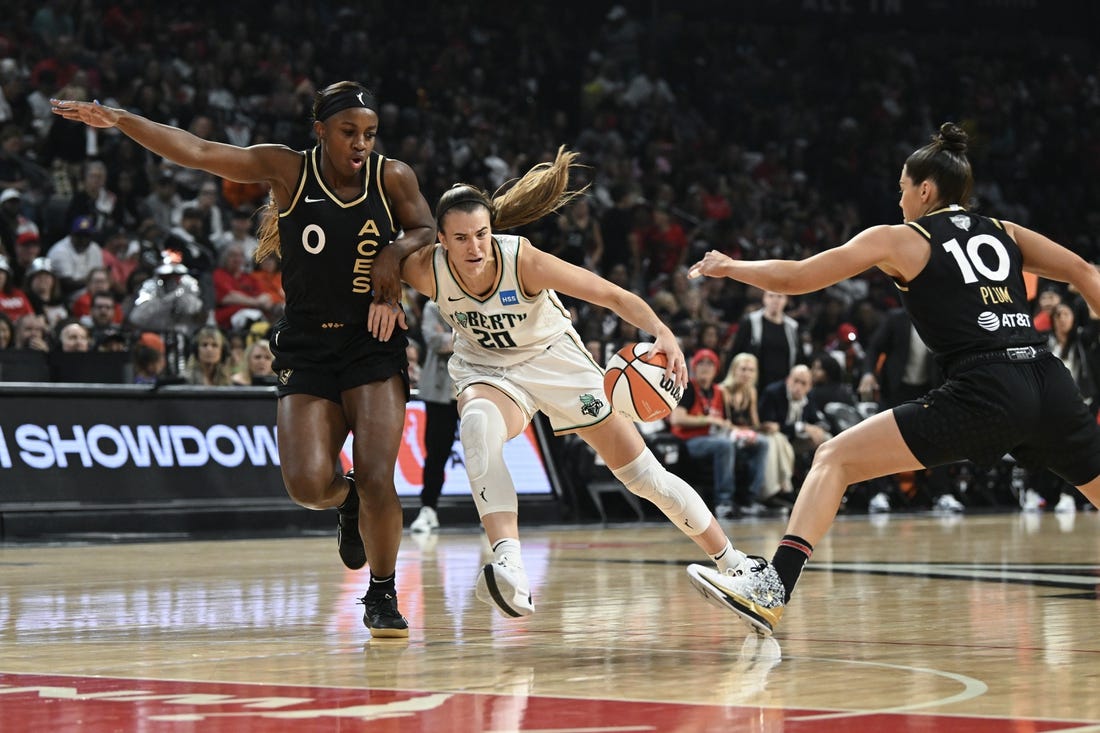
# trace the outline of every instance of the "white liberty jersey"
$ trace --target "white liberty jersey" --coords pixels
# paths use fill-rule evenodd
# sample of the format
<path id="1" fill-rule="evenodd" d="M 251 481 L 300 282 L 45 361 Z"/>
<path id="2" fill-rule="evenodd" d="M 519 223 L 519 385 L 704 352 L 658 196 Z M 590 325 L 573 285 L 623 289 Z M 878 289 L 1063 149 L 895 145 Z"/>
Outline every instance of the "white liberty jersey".
<path id="1" fill-rule="evenodd" d="M 483 296 L 472 295 L 462 287 L 447 261 L 447 254 L 441 245 L 436 245 L 433 264 L 437 303 L 441 312 L 455 332 L 454 354 L 469 363 L 497 367 L 506 367 L 520 363 L 543 352 L 564 333 L 573 331 L 569 313 L 552 290 L 543 290 L 530 297 L 524 290 L 518 276 L 520 237 L 512 235 L 493 235 L 493 250 L 499 264 L 497 280 L 493 288 Z"/>

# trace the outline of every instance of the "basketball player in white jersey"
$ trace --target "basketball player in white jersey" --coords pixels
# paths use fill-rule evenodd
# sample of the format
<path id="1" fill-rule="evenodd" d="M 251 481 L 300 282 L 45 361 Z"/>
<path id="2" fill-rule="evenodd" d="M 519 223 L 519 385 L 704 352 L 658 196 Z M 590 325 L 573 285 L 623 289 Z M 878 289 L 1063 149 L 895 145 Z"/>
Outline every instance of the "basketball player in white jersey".
<path id="1" fill-rule="evenodd" d="M 457 185 L 443 194 L 436 208 L 439 243 L 409 256 L 402 265 L 402 279 L 436 302 L 456 334 L 449 368 L 458 396 L 460 432 L 473 497 L 495 557 L 480 571 L 475 595 L 508 618 L 532 614 L 534 607 L 520 552 L 517 493 L 503 458 L 503 444 L 521 433 L 538 410 L 546 413 L 556 434 L 579 433 L 630 491 L 653 502 L 723 570 L 742 560 L 697 492 L 660 465 L 629 418 L 613 410 L 603 390 L 603 371 L 585 348 L 556 292 L 605 306 L 633 325 L 656 336 L 654 350 L 666 354 L 669 366 L 666 374 L 682 388 L 687 378 L 685 358 L 672 333 L 641 298 L 592 273 L 535 248 L 526 238 L 493 233 L 527 224 L 555 210 L 579 193 L 567 190 L 569 168 L 576 155 L 559 149 L 555 162 L 534 167 L 505 193 L 494 198 L 469 185 Z"/>

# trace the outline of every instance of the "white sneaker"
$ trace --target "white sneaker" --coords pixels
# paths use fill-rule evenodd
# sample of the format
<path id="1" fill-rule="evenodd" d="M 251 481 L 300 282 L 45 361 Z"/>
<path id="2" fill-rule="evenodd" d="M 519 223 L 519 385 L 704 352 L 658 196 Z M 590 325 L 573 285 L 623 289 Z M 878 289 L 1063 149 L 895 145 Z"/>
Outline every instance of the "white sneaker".
<path id="1" fill-rule="evenodd" d="M 879 492 L 869 501 L 868 510 L 871 513 L 887 513 L 891 511 L 891 507 L 889 498 L 885 492 Z"/>
<path id="2" fill-rule="evenodd" d="M 475 596 L 481 601 L 496 608 L 504 617 L 513 618 L 534 614 L 533 600 L 530 592 L 528 579 L 523 568 L 510 565 L 503 561 L 497 561 L 484 566 L 478 576 L 475 589 Z"/>
<path id="3" fill-rule="evenodd" d="M 1063 492 L 1054 508 L 1054 513 L 1065 514 L 1075 514 L 1077 509 L 1074 498 L 1069 494 Z"/>
<path id="4" fill-rule="evenodd" d="M 430 507 L 424 505 L 420 510 L 418 515 L 410 525 L 409 530 L 414 533 L 427 533 L 439 528 L 439 523 L 436 511 Z"/>
<path id="5" fill-rule="evenodd" d="M 746 505 L 741 506 L 739 510 L 741 514 L 747 517 L 754 517 L 759 516 L 767 512 L 767 507 L 760 503 L 754 501 Z"/>
<path id="6" fill-rule="evenodd" d="M 1025 512 L 1040 512 L 1045 503 L 1038 493 L 1031 489 L 1026 489 L 1022 495 L 1021 502 L 1021 509 Z"/>
<path id="7" fill-rule="evenodd" d="M 965 507 L 957 498 L 950 494 L 944 494 L 936 499 L 933 507 L 933 511 L 944 513 L 961 513 L 965 511 Z"/>

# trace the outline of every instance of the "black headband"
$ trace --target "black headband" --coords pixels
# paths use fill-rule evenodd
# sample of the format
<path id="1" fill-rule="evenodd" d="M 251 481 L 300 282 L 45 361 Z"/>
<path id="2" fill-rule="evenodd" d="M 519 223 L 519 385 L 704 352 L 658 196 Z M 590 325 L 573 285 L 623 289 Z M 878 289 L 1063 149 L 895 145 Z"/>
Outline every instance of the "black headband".
<path id="1" fill-rule="evenodd" d="M 320 102 L 315 116 L 316 120 L 323 122 L 333 115 L 346 109 L 353 108 L 363 108 L 376 111 L 376 104 L 373 96 L 366 90 L 357 91 L 350 89 L 332 95 Z"/>
<path id="2" fill-rule="evenodd" d="M 492 214 L 492 208 L 486 198 L 477 191 L 473 189 L 467 189 L 450 200 L 445 202 L 442 199 L 437 205 L 436 214 L 436 219 L 437 223 L 441 222 L 444 215 L 450 210 L 458 206 L 471 203 L 478 204 L 489 209 Z"/>

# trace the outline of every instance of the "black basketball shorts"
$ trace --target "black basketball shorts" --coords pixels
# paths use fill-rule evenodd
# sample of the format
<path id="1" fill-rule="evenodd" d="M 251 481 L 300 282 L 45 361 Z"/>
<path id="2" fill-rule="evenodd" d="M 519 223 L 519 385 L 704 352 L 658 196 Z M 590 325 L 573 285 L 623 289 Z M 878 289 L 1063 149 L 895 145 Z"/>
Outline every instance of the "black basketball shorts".
<path id="1" fill-rule="evenodd" d="M 1100 475 L 1100 428 L 1086 406 L 1070 373 L 1056 357 L 1048 355 L 1029 362 L 1002 362 L 977 365 L 954 376 L 919 400 L 904 403 L 893 410 L 903 438 L 915 457 L 928 467 L 969 459 L 982 466 L 990 466 L 1009 453 L 1019 464 L 1031 468 L 1045 467 L 1077 487 Z"/>
<path id="2" fill-rule="evenodd" d="M 274 359 L 273 366 L 276 376 L 277 395 L 306 394 L 323 398 L 341 404 L 341 392 L 366 384 L 386 380 L 395 375 L 400 375 L 405 385 L 406 399 L 409 393 L 407 347 L 405 332 L 398 330 L 384 343 L 371 336 L 365 324 L 351 325 L 328 329 L 304 329 L 281 318 L 272 329 L 270 344 Z"/>

